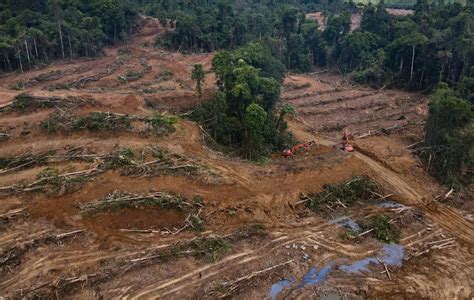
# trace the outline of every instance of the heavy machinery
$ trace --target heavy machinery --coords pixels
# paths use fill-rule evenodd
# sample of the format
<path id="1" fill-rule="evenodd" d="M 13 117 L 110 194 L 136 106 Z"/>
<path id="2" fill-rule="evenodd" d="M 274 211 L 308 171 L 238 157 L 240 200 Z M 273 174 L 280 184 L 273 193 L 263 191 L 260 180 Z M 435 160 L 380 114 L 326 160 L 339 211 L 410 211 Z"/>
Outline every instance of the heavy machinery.
<path id="1" fill-rule="evenodd" d="M 282 154 L 283 156 L 287 157 L 291 157 L 298 154 L 303 152 L 307 152 L 314 144 L 315 146 L 315 141 L 309 141 L 311 142 L 304 143 L 300 143 L 294 146 L 290 149 L 284 150 Z"/>
<path id="2" fill-rule="evenodd" d="M 342 143 L 342 150 L 346 151 L 347 152 L 353 152 L 354 150 L 354 148 L 349 138 L 350 136 L 349 130 L 345 129 L 343 134 Z"/>

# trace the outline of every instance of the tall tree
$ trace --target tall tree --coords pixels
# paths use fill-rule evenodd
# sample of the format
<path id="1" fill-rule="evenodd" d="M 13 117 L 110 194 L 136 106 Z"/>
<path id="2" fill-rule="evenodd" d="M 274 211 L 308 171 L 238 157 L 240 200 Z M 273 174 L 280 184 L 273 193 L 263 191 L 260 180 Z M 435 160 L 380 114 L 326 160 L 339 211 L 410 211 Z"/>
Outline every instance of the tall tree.
<path id="1" fill-rule="evenodd" d="M 192 76 L 192 80 L 194 80 L 196 85 L 196 94 L 198 95 L 199 99 L 200 100 L 201 100 L 202 92 L 202 83 L 204 82 L 205 78 L 205 72 L 204 72 L 202 64 L 195 64 L 192 73 L 191 78 Z"/>

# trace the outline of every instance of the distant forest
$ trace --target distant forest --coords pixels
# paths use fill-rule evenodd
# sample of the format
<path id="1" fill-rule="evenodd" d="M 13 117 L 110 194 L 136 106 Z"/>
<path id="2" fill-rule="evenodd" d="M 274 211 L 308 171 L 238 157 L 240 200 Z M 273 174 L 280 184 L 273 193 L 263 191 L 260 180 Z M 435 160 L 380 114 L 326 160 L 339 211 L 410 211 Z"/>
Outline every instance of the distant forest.
<path id="1" fill-rule="evenodd" d="M 413 15 L 397 16 L 389 14 L 383 1 L 378 4 L 359 7 L 353 3 L 339 0 L 89 0 L 3 0 L 0 4 L 0 72 L 24 71 L 56 59 L 73 59 L 79 57 L 93 57 L 103 55 L 103 46 L 118 44 L 128 39 L 135 29 L 140 14 L 157 17 L 167 32 L 155 42 L 157 46 L 184 52 L 217 52 L 213 61 L 213 70 L 217 77 L 219 90 L 213 99 L 200 107 L 193 117 L 204 125 L 217 142 L 248 158 L 257 160 L 292 142 L 291 134 L 287 132 L 284 116 L 292 111 L 292 107 L 283 107 L 277 115 L 277 105 L 280 95 L 280 85 L 286 72 L 309 72 L 317 68 L 321 68 L 347 75 L 356 83 L 371 85 L 377 88 L 386 86 L 433 93 L 430 104 L 430 113 L 426 124 L 425 147 L 420 155 L 431 172 L 445 183 L 471 182 L 474 172 L 474 3 L 442 5 L 440 1 L 417 0 Z M 306 18 L 306 13 L 322 12 L 326 21 L 323 25 Z M 362 16 L 360 28 L 351 31 L 351 17 L 354 13 Z M 197 72 L 193 78 L 204 78 L 204 73 Z M 202 70 L 202 66 L 195 66 L 195 70 Z M 398 3 L 386 1 L 392 6 Z"/>
<path id="2" fill-rule="evenodd" d="M 99 0 L 78 1 L 72 0 L 2 0 L 0 4 L 0 70 L 4 71 L 21 70 L 26 70 L 40 63 L 45 63 L 58 58 L 94 57 L 102 54 L 103 47 L 108 44 L 114 44 L 128 36 L 136 23 L 137 12 L 127 1 Z"/>
<path id="3" fill-rule="evenodd" d="M 350 32 L 350 15 L 361 11 L 354 3 L 342 1 L 288 0 L 99 0 L 85 1 L 63 0 L 5 0 L 0 3 L 0 71 L 27 70 L 35 65 L 56 59 L 99 56 L 105 45 L 117 43 L 127 38 L 132 32 L 139 13 L 158 17 L 169 30 L 164 39 L 157 40 L 157 44 L 174 50 L 196 52 L 209 52 L 219 50 L 233 50 L 253 41 L 261 44 L 291 72 L 309 72 L 315 67 L 329 68 L 351 76 L 355 82 L 377 86 L 387 85 L 415 90 L 432 90 L 440 81 L 455 86 L 471 75 L 474 58 L 474 4 L 439 5 L 437 1 L 419 0 L 414 7 L 416 13 L 405 17 L 388 15 L 383 4 L 363 8 L 363 16 L 360 29 Z M 305 13 L 321 10 L 327 19 L 324 30 L 313 20 L 306 20 Z"/>
<path id="4" fill-rule="evenodd" d="M 183 51 L 205 52 L 223 49 L 235 49 L 255 39 L 266 46 L 289 70 L 297 72 L 307 72 L 316 67 L 327 67 L 350 75 L 356 82 L 382 86 L 388 84 L 396 87 L 417 90 L 430 90 L 440 82 L 446 82 L 454 86 L 469 74 L 474 61 L 474 4 L 463 6 L 459 4 L 445 5 L 430 4 L 425 0 L 420 0 L 415 7 L 415 14 L 403 17 L 388 15 L 383 4 L 376 6 L 369 6 L 364 9 L 361 27 L 353 32 L 350 31 L 350 15 L 359 10 L 354 4 L 342 2 L 319 3 L 315 1 L 293 1 L 292 6 L 286 1 L 261 1 L 243 0 L 241 1 L 172 1 L 141 1 L 141 8 L 163 20 L 176 20 L 175 26 L 159 44 L 166 47 Z M 305 19 L 305 13 L 318 10 L 325 12 L 327 23 L 324 30 L 320 30 L 316 21 Z"/>

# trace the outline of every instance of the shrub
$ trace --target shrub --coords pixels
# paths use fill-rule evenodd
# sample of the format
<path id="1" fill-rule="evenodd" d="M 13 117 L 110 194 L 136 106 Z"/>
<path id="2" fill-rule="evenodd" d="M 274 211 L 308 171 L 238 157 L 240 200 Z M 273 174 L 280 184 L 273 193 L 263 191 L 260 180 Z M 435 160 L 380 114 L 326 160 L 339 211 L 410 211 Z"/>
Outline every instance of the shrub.
<path id="1" fill-rule="evenodd" d="M 389 223 L 389 218 L 384 215 L 379 215 L 369 220 L 366 224 L 362 225 L 363 230 L 372 230 L 372 236 L 378 240 L 385 243 L 398 243 L 400 236 L 400 231 Z"/>
<path id="2" fill-rule="evenodd" d="M 71 130 L 78 130 L 85 129 L 93 131 L 112 130 L 125 130 L 131 128 L 131 120 L 129 116 L 123 115 L 116 115 L 108 113 L 100 112 L 95 112 L 88 115 L 80 117 L 74 120 L 71 125 Z"/>
<path id="3" fill-rule="evenodd" d="M 153 117 L 149 118 L 145 121 L 146 124 L 153 129 L 154 133 L 158 134 L 158 135 L 171 133 L 175 131 L 176 130 L 175 125 L 178 122 L 177 117 L 173 116 L 168 116 L 158 113 L 156 113 Z"/>

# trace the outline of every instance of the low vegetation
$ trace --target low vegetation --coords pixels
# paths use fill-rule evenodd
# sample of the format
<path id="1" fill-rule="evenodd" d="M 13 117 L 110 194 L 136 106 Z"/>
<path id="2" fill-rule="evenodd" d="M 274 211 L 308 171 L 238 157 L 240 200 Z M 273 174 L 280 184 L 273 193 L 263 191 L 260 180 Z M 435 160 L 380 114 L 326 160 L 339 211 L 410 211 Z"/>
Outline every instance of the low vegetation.
<path id="1" fill-rule="evenodd" d="M 83 130 L 96 131 L 127 131 L 132 130 L 132 122 L 136 121 L 145 123 L 148 127 L 145 133 L 152 133 L 156 135 L 165 135 L 175 131 L 175 126 L 177 122 L 177 118 L 173 116 L 168 116 L 157 113 L 153 116 L 149 117 L 118 114 L 107 112 L 95 112 L 82 116 L 76 116 L 67 111 L 61 111 L 59 110 L 54 112 L 46 119 L 41 122 L 40 126 L 49 133 L 55 133 L 63 131 L 68 132 Z"/>
<path id="2" fill-rule="evenodd" d="M 34 96 L 28 93 L 21 93 L 14 98 L 10 105 L 3 107 L 0 112 L 16 111 L 21 112 L 32 111 L 43 108 L 66 108 L 70 109 L 87 105 L 93 106 L 95 102 L 93 98 L 83 99 L 79 97 L 75 97 L 71 96 L 63 98 L 59 97 L 48 97 Z"/>
<path id="3" fill-rule="evenodd" d="M 146 119 L 145 122 L 151 129 L 155 134 L 160 135 L 166 134 L 170 133 L 175 132 L 176 129 L 175 126 L 178 120 L 177 117 L 173 116 L 168 116 L 158 113 L 155 114 L 155 115 Z"/>
<path id="4" fill-rule="evenodd" d="M 17 156 L 5 157 L 0 157 L 0 175 L 40 166 L 47 165 L 52 162 L 63 162 L 76 160 L 95 164 L 93 168 L 87 170 L 61 174 L 58 169 L 48 167 L 41 171 L 36 181 L 28 184 L 16 184 L 0 188 L 1 193 L 14 193 L 38 191 L 45 191 L 52 194 L 63 194 L 73 192 L 80 188 L 90 177 L 98 175 L 108 170 L 118 170 L 121 175 L 135 177 L 169 175 L 197 176 L 206 183 L 211 182 L 218 184 L 221 180 L 221 174 L 197 162 L 191 158 L 181 155 L 154 146 L 150 146 L 134 153 L 130 148 L 118 148 L 110 153 L 102 154 L 85 153 L 82 147 L 70 149 L 63 153 L 56 151 L 36 152 L 38 153 L 27 152 Z M 200 226 L 198 219 L 192 219 L 196 226 Z M 196 199 L 197 204 L 202 200 Z"/>
<path id="5" fill-rule="evenodd" d="M 3 174 L 9 171 L 14 171 L 12 170 L 18 171 L 27 168 L 31 168 L 35 166 L 41 166 L 47 163 L 49 159 L 54 153 L 56 151 L 47 151 L 43 152 L 34 153 L 28 152 L 22 154 L 18 156 L 4 157 L 0 157 L 0 174 Z"/>
<path id="6" fill-rule="evenodd" d="M 131 128 L 131 118 L 126 115 L 118 115 L 110 113 L 104 112 L 95 112 L 87 115 L 75 118 L 71 123 L 70 128 L 73 131 L 79 130 L 102 131 L 123 131 L 127 130 Z"/>
<path id="7" fill-rule="evenodd" d="M 390 221 L 388 217 L 384 215 L 378 215 L 374 217 L 363 223 L 361 227 L 365 231 L 371 231 L 370 234 L 376 239 L 384 243 L 398 243 L 400 236 L 400 230 L 390 223 Z"/>
<path id="8" fill-rule="evenodd" d="M 36 181 L 26 187 L 27 192 L 29 189 L 33 191 L 38 190 L 42 190 L 50 194 L 61 194 L 70 193 L 76 191 L 81 188 L 83 184 L 87 179 L 88 175 L 87 172 L 82 173 L 74 174 L 70 176 L 66 175 L 61 175 L 58 169 L 52 168 L 44 168 L 38 175 Z"/>
<path id="9" fill-rule="evenodd" d="M 115 191 L 98 201 L 85 204 L 80 206 L 81 213 L 88 214 L 93 214 L 104 213 L 127 208 L 148 207 L 158 207 L 164 209 L 176 209 L 182 211 L 188 210 L 194 206 L 191 203 L 187 202 L 184 198 L 167 193 L 161 192 L 153 192 L 146 194 L 137 194 L 119 191 Z"/>
<path id="10" fill-rule="evenodd" d="M 215 262 L 219 260 L 227 251 L 229 251 L 230 247 L 225 240 L 219 237 L 203 237 L 192 242 L 191 247 L 193 250 L 195 255 L 204 257 L 210 262 Z"/>
<path id="11" fill-rule="evenodd" d="M 376 199 L 380 197 L 382 192 L 376 183 L 366 176 L 358 176 L 344 183 L 327 185 L 323 187 L 324 191 L 323 192 L 311 194 L 306 197 L 306 206 L 315 212 L 321 213 L 326 213 L 341 207 L 344 208 L 352 205 L 359 201 L 368 201 Z"/>

